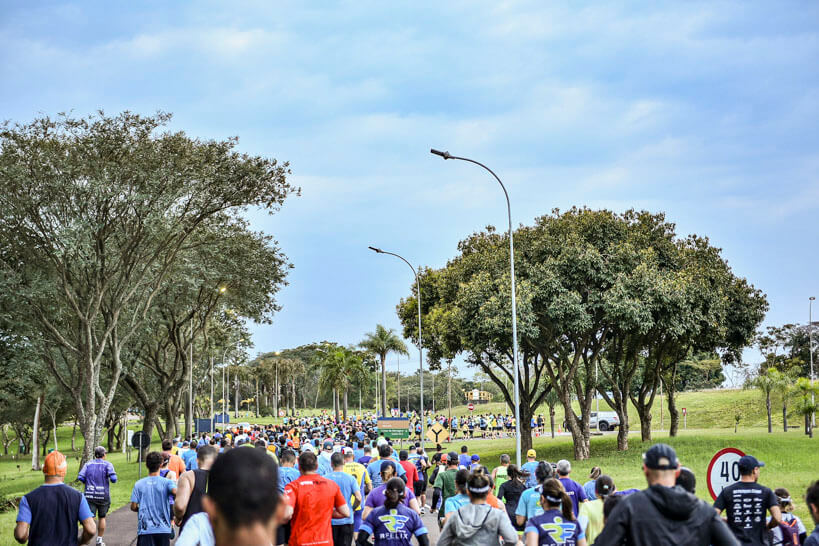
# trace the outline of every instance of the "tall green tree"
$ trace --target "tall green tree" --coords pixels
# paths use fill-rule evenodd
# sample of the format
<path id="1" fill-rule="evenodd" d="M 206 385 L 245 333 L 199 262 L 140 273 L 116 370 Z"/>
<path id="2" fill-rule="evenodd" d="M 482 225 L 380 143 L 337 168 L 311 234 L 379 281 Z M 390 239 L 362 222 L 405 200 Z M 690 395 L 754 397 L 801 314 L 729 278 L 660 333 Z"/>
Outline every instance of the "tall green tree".
<path id="1" fill-rule="evenodd" d="M 650 438 L 650 411 L 664 372 L 695 350 L 719 347 L 734 348 L 750 322 L 752 333 L 759 322 L 730 319 L 748 298 L 730 297 L 734 291 L 764 300 L 751 286 L 716 266 L 705 267 L 718 252 L 699 237 L 678 241 L 673 227 L 662 215 L 631 211 L 621 214 L 577 208 L 537 218 L 533 226 L 521 226 L 515 233 L 518 303 L 520 419 L 522 449 L 531 447 L 530 418 L 552 388 L 562 404 L 577 460 L 590 457 L 589 417 L 599 378 L 612 388 L 609 403 L 620 413 L 624 426 L 617 443 L 627 448 L 628 401 L 637 406 L 644 437 Z M 428 357 L 433 363 L 462 353 L 468 363 L 488 374 L 512 407 L 516 402 L 507 385 L 513 382 L 511 335 L 511 303 L 508 293 L 508 241 L 490 228 L 459 243 L 459 254 L 442 269 L 422 271 L 422 311 Z M 417 318 L 414 295 L 399 303 L 398 313 L 408 334 Z M 718 289 L 706 290 L 711 275 L 724 278 Z M 720 327 L 715 334 L 704 325 L 710 320 Z M 720 306 L 710 303 L 723 298 L 727 302 Z M 758 317 L 756 306 L 749 317 Z"/>
<path id="2" fill-rule="evenodd" d="M 321 374 L 319 382 L 322 387 L 333 392 L 334 411 L 335 419 L 339 420 L 339 411 L 346 421 L 349 409 L 348 396 L 350 386 L 355 382 L 360 380 L 367 372 L 360 356 L 352 348 L 333 346 L 328 346 L 326 350 L 319 354 Z M 343 406 L 338 399 L 343 396 Z"/>
<path id="3" fill-rule="evenodd" d="M 814 384 L 809 378 L 801 377 L 795 382 L 794 391 L 798 396 L 797 413 L 802 416 L 804 420 L 805 434 L 813 439 L 813 425 L 812 418 L 817 410 L 816 398 L 819 398 L 819 384 Z"/>
<path id="4" fill-rule="evenodd" d="M 387 389 L 386 362 L 387 356 L 391 353 L 395 353 L 408 356 L 409 353 L 406 345 L 393 329 L 388 329 L 378 323 L 374 332 L 367 333 L 359 345 L 363 349 L 379 359 L 381 368 L 381 416 L 388 416 L 387 409 L 386 395 Z"/>
<path id="5" fill-rule="evenodd" d="M 204 141 L 188 137 L 182 132 L 161 132 L 171 115 L 142 116 L 128 112 L 110 117 L 101 112 L 83 119 L 62 115 L 57 118 L 41 117 L 29 123 L 4 123 L 0 131 L 0 240 L 4 246 L 2 272 L 16 279 L 14 290 L 26 303 L 18 312 L 30 314 L 35 327 L 29 334 L 43 339 L 44 357 L 62 387 L 72 395 L 85 445 L 82 462 L 87 460 L 100 435 L 122 374 L 121 352 L 148 319 L 150 309 L 179 256 L 195 232 L 218 214 L 237 219 L 250 206 L 276 211 L 295 189 L 286 180 L 288 165 L 236 152 L 237 140 Z M 103 368 L 110 370 L 104 382 Z"/>
<path id="6" fill-rule="evenodd" d="M 748 383 L 748 387 L 759 389 L 765 400 L 768 428 L 768 433 L 772 433 L 772 405 L 771 401 L 772 395 L 780 385 L 781 378 L 777 376 L 777 371 L 774 367 L 767 369 L 760 369 L 756 376 L 751 379 Z"/>

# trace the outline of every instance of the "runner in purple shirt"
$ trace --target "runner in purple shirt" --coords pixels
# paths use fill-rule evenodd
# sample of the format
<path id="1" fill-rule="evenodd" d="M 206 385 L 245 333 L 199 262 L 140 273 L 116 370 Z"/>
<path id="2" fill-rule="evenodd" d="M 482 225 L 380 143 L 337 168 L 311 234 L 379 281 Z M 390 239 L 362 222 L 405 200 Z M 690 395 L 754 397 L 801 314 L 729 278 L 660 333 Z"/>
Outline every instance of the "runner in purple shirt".
<path id="1" fill-rule="evenodd" d="M 110 507 L 109 483 L 116 483 L 118 478 L 112 463 L 106 460 L 106 449 L 102 446 L 97 446 L 94 451 L 95 458 L 85 464 L 79 473 L 77 479 L 85 484 L 85 497 L 92 514 L 98 517 L 97 532 L 100 539 L 104 535 L 106 528 L 106 517 Z"/>
<path id="2" fill-rule="evenodd" d="M 375 546 L 411 546 L 411 540 L 414 535 L 420 546 L 429 546 L 428 532 L 417 512 L 405 506 L 405 493 L 411 493 L 400 478 L 391 478 L 383 487 L 382 495 L 385 499 L 384 505 L 376 508 L 367 516 L 360 529 L 356 544 L 360 546 L 369 545 L 369 536 L 373 536 Z"/>
<path id="3" fill-rule="evenodd" d="M 566 492 L 572 501 L 572 507 L 576 519 L 579 512 L 579 503 L 588 501 L 588 499 L 582 485 L 568 477 L 571 471 L 571 463 L 567 460 L 560 460 L 557 464 L 557 472 L 559 481 L 562 483 Z"/>

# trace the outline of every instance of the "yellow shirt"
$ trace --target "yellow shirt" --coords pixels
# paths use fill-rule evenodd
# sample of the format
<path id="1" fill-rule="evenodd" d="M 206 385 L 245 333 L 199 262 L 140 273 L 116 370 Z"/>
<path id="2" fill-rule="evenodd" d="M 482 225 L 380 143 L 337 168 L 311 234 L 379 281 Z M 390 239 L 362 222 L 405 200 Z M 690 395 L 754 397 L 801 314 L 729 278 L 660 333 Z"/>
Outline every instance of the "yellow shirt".
<path id="1" fill-rule="evenodd" d="M 344 463 L 343 471 L 353 477 L 358 485 L 362 495 L 362 503 L 358 510 L 363 510 L 364 484 L 365 484 L 371 488 L 372 484 L 371 479 L 365 468 L 362 464 L 354 462 Z M 351 496 L 351 504 L 354 502 Z"/>
<path id="2" fill-rule="evenodd" d="M 603 500 L 598 498 L 589 502 L 580 503 L 578 518 L 581 524 L 585 524 L 585 529 L 586 539 L 588 544 L 594 544 L 597 537 L 602 531 L 604 526 L 603 509 Z"/>

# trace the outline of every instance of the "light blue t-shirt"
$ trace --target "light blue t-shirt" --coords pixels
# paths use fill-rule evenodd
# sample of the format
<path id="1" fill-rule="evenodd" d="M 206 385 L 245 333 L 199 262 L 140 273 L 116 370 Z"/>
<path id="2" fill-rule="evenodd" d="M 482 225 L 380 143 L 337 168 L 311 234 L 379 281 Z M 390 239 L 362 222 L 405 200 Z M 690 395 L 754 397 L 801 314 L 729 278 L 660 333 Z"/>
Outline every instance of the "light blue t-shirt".
<path id="1" fill-rule="evenodd" d="M 461 507 L 471 502 L 469 496 L 463 494 L 459 494 L 455 496 L 448 498 L 445 503 L 444 508 L 444 515 L 445 515 L 458 510 Z"/>
<path id="2" fill-rule="evenodd" d="M 384 459 L 380 459 L 370 462 L 367 466 L 367 473 L 369 474 L 373 487 L 377 487 L 383 483 L 380 475 L 381 465 Z M 398 477 L 404 476 L 407 472 L 397 460 L 387 459 L 393 462 L 396 467 Z"/>
<path id="3" fill-rule="evenodd" d="M 328 474 L 332 472 L 332 467 L 328 458 L 319 455 L 317 458 L 318 464 L 317 472 L 320 476 L 327 477 Z"/>
<path id="4" fill-rule="evenodd" d="M 515 513 L 516 515 L 525 516 L 527 520 L 540 515 L 544 512 L 540 504 L 540 500 L 541 492 L 539 488 L 530 488 L 523 491 L 519 500 Z"/>
<path id="5" fill-rule="evenodd" d="M 358 485 L 353 477 L 345 472 L 333 471 L 324 476 L 326 478 L 336 483 L 339 487 L 342 495 L 346 501 L 350 512 L 350 516 L 346 518 L 332 519 L 332 525 L 340 525 L 353 524 L 353 505 L 352 507 L 354 493 L 359 489 Z"/>
<path id="6" fill-rule="evenodd" d="M 196 449 L 189 449 L 182 453 L 181 457 L 186 466 L 186 470 L 191 470 L 192 465 L 196 463 Z"/>
<path id="7" fill-rule="evenodd" d="M 286 486 L 288 484 L 300 476 L 299 470 L 294 467 L 289 467 L 279 466 L 278 477 L 279 481 L 278 488 L 280 493 L 283 493 Z"/>
<path id="8" fill-rule="evenodd" d="M 130 501 L 139 504 L 138 517 L 138 535 L 165 533 L 171 533 L 170 512 L 168 508 L 170 496 L 176 487 L 175 483 L 169 479 L 157 476 L 150 476 L 135 482 Z"/>
<path id="9" fill-rule="evenodd" d="M 186 522 L 181 534 L 174 544 L 177 546 L 215 546 L 215 540 L 210 522 L 207 513 L 201 512 L 194 515 Z"/>
<path id="10" fill-rule="evenodd" d="M 525 483 L 527 488 L 531 488 L 537 486 L 537 480 L 535 476 L 535 472 L 539 464 L 538 461 L 530 461 L 522 464 L 522 470 L 528 472 L 529 475 Z"/>

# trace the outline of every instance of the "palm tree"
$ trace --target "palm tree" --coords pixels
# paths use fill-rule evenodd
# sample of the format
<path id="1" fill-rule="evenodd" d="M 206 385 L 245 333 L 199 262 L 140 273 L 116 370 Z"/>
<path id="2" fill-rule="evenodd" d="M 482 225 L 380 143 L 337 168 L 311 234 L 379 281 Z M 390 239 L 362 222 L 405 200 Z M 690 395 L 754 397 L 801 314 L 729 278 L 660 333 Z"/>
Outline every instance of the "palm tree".
<path id="1" fill-rule="evenodd" d="M 771 395 L 774 390 L 778 387 L 779 380 L 775 374 L 776 370 L 773 368 L 768 369 L 761 369 L 755 377 L 749 381 L 748 386 L 758 388 L 765 397 L 768 423 L 768 432 L 772 434 L 772 418 Z"/>
<path id="2" fill-rule="evenodd" d="M 396 335 L 394 329 L 388 329 L 378 323 L 375 332 L 365 334 L 365 339 L 358 345 L 363 349 L 380 359 L 381 367 L 381 410 L 382 416 L 387 416 L 386 391 L 386 361 L 388 354 L 392 352 L 404 355 L 409 356 L 407 348 L 405 344 L 398 335 Z"/>
<path id="3" fill-rule="evenodd" d="M 794 388 L 794 385 L 797 378 L 792 372 L 785 372 L 775 369 L 769 370 L 769 374 L 775 383 L 778 391 L 782 398 L 782 406 L 783 428 L 784 432 L 787 432 L 788 426 L 787 411 L 788 407 L 789 397 Z"/>
<path id="4" fill-rule="evenodd" d="M 551 436 L 553 440 L 555 436 L 555 406 L 561 402 L 558 395 L 556 389 L 552 388 L 547 394 L 545 398 L 545 401 L 549 408 L 550 418 Z"/>
<path id="5" fill-rule="evenodd" d="M 348 393 L 351 382 L 359 378 L 366 373 L 361 359 L 353 350 L 342 347 L 335 347 L 323 352 L 320 360 L 321 374 L 319 380 L 320 388 L 331 390 L 333 394 L 334 414 L 338 422 L 340 408 L 339 395 L 343 393 L 343 418 L 347 420 L 348 408 Z"/>
<path id="6" fill-rule="evenodd" d="M 804 417 L 805 433 L 811 438 L 813 438 L 812 417 L 817 408 L 817 404 L 814 402 L 814 398 L 819 395 L 819 385 L 813 385 L 807 377 L 802 377 L 797 380 L 794 390 L 799 394 L 799 403 L 797 407 L 798 413 Z"/>

